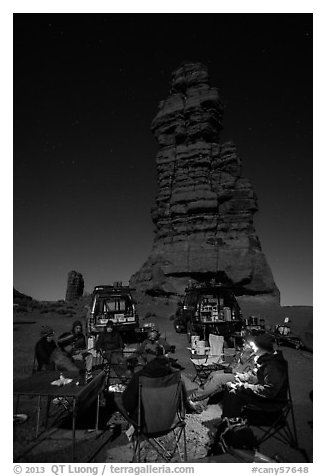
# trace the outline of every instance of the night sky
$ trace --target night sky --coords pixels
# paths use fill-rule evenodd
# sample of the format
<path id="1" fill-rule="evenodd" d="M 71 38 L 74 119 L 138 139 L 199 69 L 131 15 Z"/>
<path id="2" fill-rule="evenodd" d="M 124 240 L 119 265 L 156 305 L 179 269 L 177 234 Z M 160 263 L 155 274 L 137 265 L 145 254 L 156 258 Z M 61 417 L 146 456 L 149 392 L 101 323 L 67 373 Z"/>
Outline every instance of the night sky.
<path id="1" fill-rule="evenodd" d="M 225 104 L 224 128 L 220 141 L 235 140 L 243 165 L 243 175 L 250 179 L 257 194 L 259 210 L 255 217 L 255 226 L 281 295 L 281 305 L 312 305 L 312 66 L 312 14 L 14 14 L 14 204 L 14 285 L 19 291 L 41 300 L 64 299 L 68 272 L 74 270 L 83 273 L 86 291 L 90 293 L 95 284 L 109 284 L 118 279 L 126 283 L 148 257 L 153 242 L 153 228 L 150 213 L 156 194 L 156 170 L 155 157 L 158 147 L 149 127 L 157 112 L 159 101 L 169 96 L 171 72 L 184 60 L 199 61 L 207 65 L 212 85 L 219 88 Z"/>

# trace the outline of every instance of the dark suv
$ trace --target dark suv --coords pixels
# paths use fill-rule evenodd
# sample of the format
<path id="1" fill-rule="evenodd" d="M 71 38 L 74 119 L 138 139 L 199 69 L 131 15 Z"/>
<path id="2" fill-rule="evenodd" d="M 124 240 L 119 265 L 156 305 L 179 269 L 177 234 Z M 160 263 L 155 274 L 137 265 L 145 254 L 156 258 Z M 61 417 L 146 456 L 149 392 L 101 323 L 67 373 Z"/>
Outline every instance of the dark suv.
<path id="1" fill-rule="evenodd" d="M 123 333 L 133 331 L 139 327 L 139 320 L 134 301 L 131 294 L 131 290 L 128 286 L 124 286 L 119 282 L 112 285 L 104 285 L 96 286 L 92 294 L 92 300 L 90 314 L 87 320 L 87 331 L 88 335 L 95 335 L 103 331 L 108 321 L 111 320 L 119 331 Z"/>
<path id="2" fill-rule="evenodd" d="M 220 284 L 208 283 L 192 284 L 185 289 L 185 295 L 183 301 L 178 304 L 174 320 L 174 325 L 176 332 L 187 332 L 189 343 L 191 339 L 191 335 L 199 335 L 201 339 L 207 340 L 210 333 L 221 335 L 227 337 L 231 334 L 241 330 L 242 326 L 242 316 L 240 308 L 235 296 L 231 288 Z"/>

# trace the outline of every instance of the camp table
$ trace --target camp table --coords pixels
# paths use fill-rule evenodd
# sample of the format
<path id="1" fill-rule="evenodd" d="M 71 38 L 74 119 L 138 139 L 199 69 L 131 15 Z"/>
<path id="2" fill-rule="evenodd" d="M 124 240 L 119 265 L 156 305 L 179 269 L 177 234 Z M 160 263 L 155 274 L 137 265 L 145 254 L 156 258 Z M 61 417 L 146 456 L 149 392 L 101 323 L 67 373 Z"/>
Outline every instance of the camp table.
<path id="1" fill-rule="evenodd" d="M 93 373 L 93 378 L 84 384 L 75 385 L 81 378 L 75 375 L 69 374 L 69 372 L 65 373 L 65 378 L 72 378 L 72 382 L 62 386 L 51 385 L 51 382 L 58 380 L 60 373 L 56 371 L 36 373 L 20 382 L 14 384 L 13 393 L 16 398 L 16 408 L 15 413 L 18 413 L 19 400 L 20 396 L 37 396 L 37 409 L 36 436 L 38 436 L 40 423 L 41 403 L 42 397 L 47 397 L 46 420 L 47 423 L 50 404 L 53 399 L 61 397 L 72 401 L 71 407 L 72 413 L 72 459 L 74 462 L 75 456 L 76 417 L 79 409 L 82 407 L 84 408 L 97 399 L 96 416 L 95 430 L 97 434 L 98 428 L 99 410 L 100 394 L 105 385 L 106 379 L 106 373 L 102 370 L 95 370 Z"/>

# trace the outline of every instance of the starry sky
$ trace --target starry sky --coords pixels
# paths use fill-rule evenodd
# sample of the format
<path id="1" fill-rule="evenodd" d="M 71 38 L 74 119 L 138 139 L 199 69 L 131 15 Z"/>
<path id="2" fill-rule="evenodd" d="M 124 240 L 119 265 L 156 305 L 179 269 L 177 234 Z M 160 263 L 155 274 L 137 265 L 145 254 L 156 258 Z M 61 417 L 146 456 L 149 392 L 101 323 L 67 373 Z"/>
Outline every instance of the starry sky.
<path id="1" fill-rule="evenodd" d="M 281 295 L 281 305 L 312 305 L 312 180 L 313 166 L 312 141 L 312 14 L 16 14 L 14 18 L 13 61 L 14 94 L 13 201 L 13 259 L 14 288 L 39 300 L 65 299 L 68 271 L 75 270 L 82 273 L 85 281 L 85 291 L 90 292 L 94 286 L 119 280 L 127 283 L 131 275 L 138 270 L 149 255 L 153 239 L 153 226 L 150 215 L 156 192 L 156 172 L 155 157 L 158 146 L 149 128 L 157 112 L 159 102 L 169 95 L 171 73 L 184 60 L 199 61 L 207 65 L 212 85 L 219 88 L 225 105 L 224 126 L 220 141 L 234 140 L 243 163 L 243 175 L 250 179 L 258 197 L 259 212 L 255 216 L 255 226 Z"/>

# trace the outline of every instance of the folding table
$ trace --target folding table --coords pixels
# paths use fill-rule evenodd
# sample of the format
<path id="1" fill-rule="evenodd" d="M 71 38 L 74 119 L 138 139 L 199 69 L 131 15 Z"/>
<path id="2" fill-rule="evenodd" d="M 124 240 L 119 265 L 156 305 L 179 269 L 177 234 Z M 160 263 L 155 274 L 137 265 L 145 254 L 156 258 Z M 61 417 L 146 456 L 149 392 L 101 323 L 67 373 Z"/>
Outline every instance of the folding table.
<path id="1" fill-rule="evenodd" d="M 97 434 L 98 428 L 99 410 L 100 394 L 105 386 L 107 374 L 102 370 L 94 370 L 92 379 L 83 385 L 75 385 L 79 381 L 79 377 L 65 372 L 65 378 L 72 378 L 72 382 L 61 387 L 50 384 L 51 382 L 58 379 L 59 375 L 59 371 L 44 372 L 40 372 L 33 375 L 14 385 L 13 394 L 17 397 L 16 402 L 16 408 L 15 413 L 18 413 L 19 400 L 20 396 L 34 396 L 38 397 L 37 404 L 36 438 L 38 435 L 40 422 L 41 404 L 42 397 L 47 397 L 46 420 L 47 421 L 50 403 L 52 399 L 61 397 L 65 399 L 72 399 L 72 459 L 74 462 L 75 455 L 76 418 L 78 411 L 82 406 L 84 408 L 97 399 L 95 430 Z"/>

